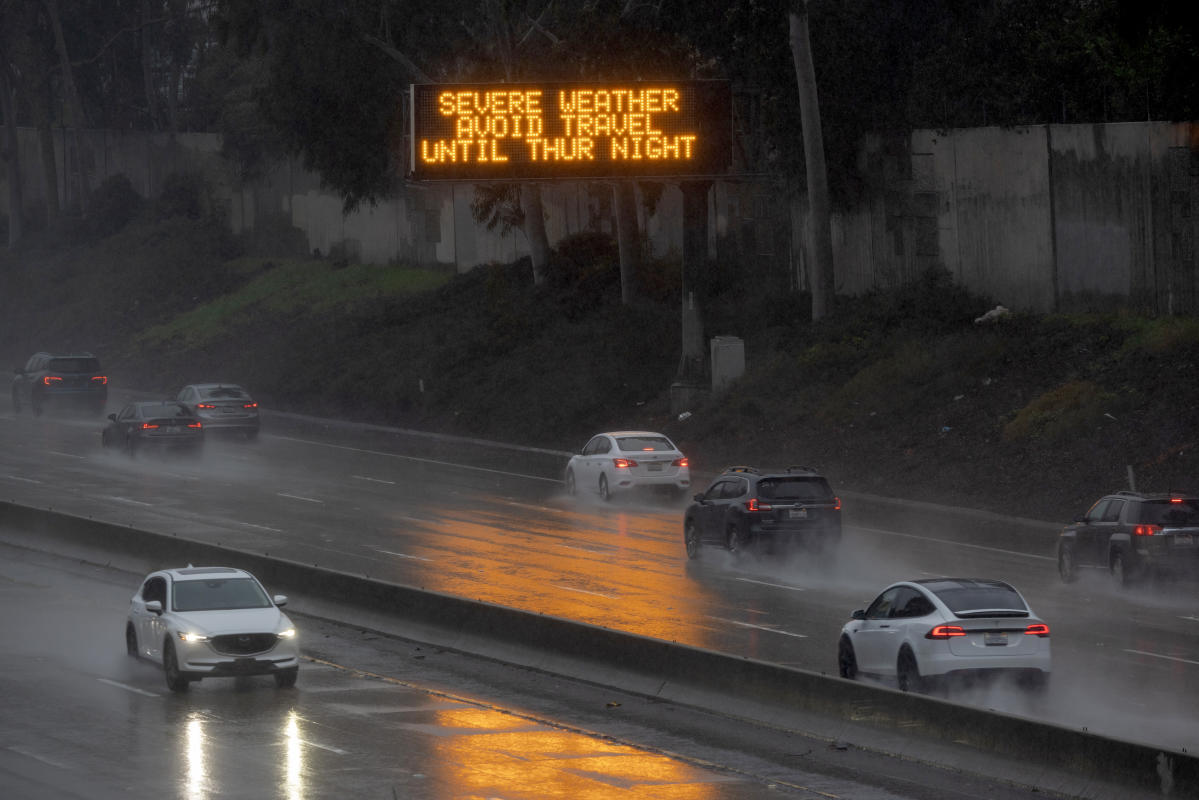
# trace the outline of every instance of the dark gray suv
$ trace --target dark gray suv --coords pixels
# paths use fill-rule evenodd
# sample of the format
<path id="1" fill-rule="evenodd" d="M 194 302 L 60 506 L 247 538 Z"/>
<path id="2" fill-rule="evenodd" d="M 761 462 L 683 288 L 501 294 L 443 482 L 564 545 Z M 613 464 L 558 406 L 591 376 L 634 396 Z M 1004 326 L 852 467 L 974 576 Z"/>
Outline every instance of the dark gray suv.
<path id="1" fill-rule="evenodd" d="M 1095 568 L 1108 571 L 1119 586 L 1126 586 L 1141 578 L 1166 574 L 1199 576 L 1199 496 L 1183 493 L 1145 493 L 1121 491 L 1103 497 L 1059 534 L 1057 552 L 1058 569 L 1063 582 L 1073 582 L 1082 568 Z"/>
<path id="2" fill-rule="evenodd" d="M 98 414 L 103 413 L 107 402 L 107 376 L 102 372 L 99 360 L 90 353 L 58 355 L 40 351 L 29 358 L 24 367 L 15 368 L 11 395 L 13 411 L 18 414 L 27 406 L 34 415 L 40 415 L 48 407 L 76 407 Z"/>
<path id="3" fill-rule="evenodd" d="M 687 554 L 692 559 L 699 557 L 702 545 L 718 545 L 734 553 L 752 547 L 774 552 L 802 551 L 808 554 L 828 556 L 834 552 L 841 536 L 841 504 L 826 478 L 809 467 L 794 466 L 782 470 L 766 471 L 746 466 L 726 468 L 703 493 L 696 494 L 684 516 L 684 537 Z"/>

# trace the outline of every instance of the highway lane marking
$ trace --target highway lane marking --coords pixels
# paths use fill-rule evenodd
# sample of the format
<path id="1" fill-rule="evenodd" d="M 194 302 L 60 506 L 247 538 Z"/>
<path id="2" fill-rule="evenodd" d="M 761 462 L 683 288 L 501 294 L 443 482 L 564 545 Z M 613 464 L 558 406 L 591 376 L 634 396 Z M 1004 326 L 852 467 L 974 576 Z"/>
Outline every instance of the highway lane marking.
<path id="1" fill-rule="evenodd" d="M 277 493 L 278 496 L 319 504 L 324 504 L 324 501 L 318 499 L 286 493 Z"/>
<path id="2" fill-rule="evenodd" d="M 613 600 L 620 599 L 620 596 L 580 589 L 568 586 L 556 584 L 551 585 L 560 589 L 593 596 L 597 596 Z"/>
<path id="3" fill-rule="evenodd" d="M 302 744 L 317 748 L 340 755 L 344 755 L 348 754 L 348 751 L 332 746 L 320 744 L 312 741 L 300 738 L 297 738 L 296 741 Z"/>
<path id="4" fill-rule="evenodd" d="M 99 682 L 145 696 L 150 697 L 161 697 L 158 693 L 149 692 L 120 682 L 104 678 L 96 678 Z"/>
<path id="5" fill-rule="evenodd" d="M 1199 661 L 1150 652 L 1146 651 L 1131 649 L 1125 649 L 1124 652 L 1132 654 L 1142 655 L 1176 662 L 1199 666 Z"/>
<path id="6" fill-rule="evenodd" d="M 1180 619 L 1191 621 L 1199 622 L 1199 617 L 1191 615 L 1186 616 L 1181 616 Z"/>
<path id="7" fill-rule="evenodd" d="M 763 631 L 798 638 L 809 638 L 807 635 L 798 633 L 791 632 L 772 627 L 760 625 L 722 618 L 708 615 L 709 619 L 740 627 L 749 628 Z"/>
<path id="8" fill-rule="evenodd" d="M 598 546 L 591 548 L 577 546 L 564 544 L 560 544 L 555 545 L 560 548 L 573 550 L 590 554 L 605 554 L 613 552 L 612 548 L 608 547 Z"/>
<path id="9" fill-rule="evenodd" d="M 432 459 L 409 456 L 362 448 L 319 442 L 293 437 L 277 435 L 273 438 L 311 445 L 380 456 L 440 466 L 444 466 L 528 479 L 560 484 L 563 482 L 559 479 L 525 474 Z"/>
<path id="10" fill-rule="evenodd" d="M 49 450 L 48 453 L 54 455 L 55 455 L 82 460 L 86 460 L 86 456 L 58 451 Z"/>
<path id="11" fill-rule="evenodd" d="M 39 480 L 8 474 L 4 475 L 4 478 L 11 480 L 25 482 L 35 484 L 42 484 L 43 482 Z"/>
<path id="12" fill-rule="evenodd" d="M 98 495 L 98 499 L 105 499 L 147 507 L 151 507 L 153 503 L 145 502 L 120 496 L 102 495 Z"/>
<path id="13" fill-rule="evenodd" d="M 856 530 L 860 530 L 918 540 L 952 545 L 986 551 L 1047 561 L 1056 562 L 1056 556 L 1044 556 L 986 546 L 960 542 L 949 539 L 941 539 L 880 529 L 861 526 L 853 526 Z"/>
<path id="14" fill-rule="evenodd" d="M 391 551 L 372 547 L 372 549 L 379 553 L 390 555 L 401 558 L 415 560 L 430 562 L 434 560 L 426 557 L 424 557 Z"/>
<path id="15" fill-rule="evenodd" d="M 279 529 L 263 525 L 240 521 L 236 521 L 241 525 L 248 527 L 275 532 L 283 532 L 282 529 Z"/>
<path id="16" fill-rule="evenodd" d="M 381 479 L 368 476 L 356 475 L 350 476 L 355 479 L 371 482 L 385 484 L 394 485 L 397 483 L 391 480 Z"/>
<path id="17" fill-rule="evenodd" d="M 747 578 L 740 577 L 733 579 L 738 581 L 761 585 L 775 588 L 779 588 L 797 591 L 807 591 L 804 587 L 780 584 Z"/>
<path id="18" fill-rule="evenodd" d="M 54 767 L 65 769 L 74 769 L 71 765 L 40 755 L 27 748 L 20 746 L 8 746 L 7 749 L 17 754 L 25 756 Z"/>

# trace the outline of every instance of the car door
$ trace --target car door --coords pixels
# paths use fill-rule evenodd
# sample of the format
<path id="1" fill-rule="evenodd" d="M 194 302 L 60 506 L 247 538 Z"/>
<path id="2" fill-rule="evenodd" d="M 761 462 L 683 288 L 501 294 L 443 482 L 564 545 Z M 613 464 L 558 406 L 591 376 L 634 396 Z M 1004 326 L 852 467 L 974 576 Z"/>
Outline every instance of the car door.
<path id="1" fill-rule="evenodd" d="M 589 465 L 588 485 L 591 492 L 598 492 L 600 477 L 610 472 L 611 462 L 610 454 L 613 445 L 609 437 L 601 435 L 596 437 L 593 441 L 594 445 L 592 452 L 588 459 Z M 607 478 L 610 486 L 614 483 L 610 474 Z"/>
<path id="2" fill-rule="evenodd" d="M 138 411 L 138 407 L 134 404 L 129 404 L 122 409 L 117 415 L 116 422 L 118 433 L 118 439 L 123 445 L 131 439 L 136 437 L 139 433 L 135 429 L 140 426 L 140 419 Z"/>
<path id="3" fill-rule="evenodd" d="M 166 627 L 162 616 L 146 610 L 145 604 L 152 601 L 161 602 L 164 612 L 167 610 L 167 582 L 163 576 L 152 576 L 145 581 L 141 590 L 132 602 L 132 613 L 136 620 L 135 625 L 137 630 L 141 654 L 156 660 L 161 658 L 161 647 L 166 631 Z"/>
<path id="4" fill-rule="evenodd" d="M 860 672 L 875 674 L 889 673 L 894 668 L 895 658 L 889 655 L 897 651 L 896 637 L 899 631 L 893 625 L 891 614 L 903 587 L 891 587 L 878 596 L 866 610 L 864 618 L 851 628 L 851 638 Z"/>
<path id="5" fill-rule="evenodd" d="M 190 386 L 185 386 L 176 397 L 177 401 L 189 409 L 192 413 L 196 413 L 196 405 L 198 401 L 197 393 L 194 387 Z"/>
<path id="6" fill-rule="evenodd" d="M 720 478 L 713 483 L 703 494 L 694 515 L 702 540 L 711 543 L 724 543 L 724 518 L 725 506 L 722 501 L 726 491 L 731 491 L 732 478 Z"/>

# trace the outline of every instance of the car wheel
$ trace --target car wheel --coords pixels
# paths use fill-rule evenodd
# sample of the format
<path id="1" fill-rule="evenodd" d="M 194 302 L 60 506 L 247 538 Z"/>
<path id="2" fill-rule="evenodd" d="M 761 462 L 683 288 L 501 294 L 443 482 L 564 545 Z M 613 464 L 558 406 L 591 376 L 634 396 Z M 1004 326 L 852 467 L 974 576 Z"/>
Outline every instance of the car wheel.
<path id="1" fill-rule="evenodd" d="M 126 437 L 124 450 L 130 458 L 136 457 L 137 449 L 136 441 L 132 436 Z"/>
<path id="2" fill-rule="evenodd" d="M 1110 565 L 1110 572 L 1114 582 L 1119 588 L 1125 588 L 1131 584 L 1132 578 L 1124 554 L 1118 551 L 1112 554 Z"/>
<path id="3" fill-rule="evenodd" d="M 739 554 L 744 550 L 745 544 L 745 539 L 740 525 L 733 523 L 728 526 L 726 530 L 726 547 L 730 553 Z"/>
<path id="4" fill-rule="evenodd" d="M 1073 544 L 1064 543 L 1059 547 L 1058 556 L 1058 570 L 1061 580 L 1066 583 L 1073 583 L 1077 578 L 1077 570 L 1076 559 Z"/>
<path id="5" fill-rule="evenodd" d="M 296 667 L 273 673 L 277 688 L 293 688 L 296 683 L 298 675 L 298 667 Z"/>
<path id="6" fill-rule="evenodd" d="M 127 624 L 125 634 L 127 653 L 130 657 L 137 658 L 139 655 L 139 649 L 137 641 L 136 632 L 132 624 Z"/>
<path id="7" fill-rule="evenodd" d="M 601 501 L 607 502 L 611 500 L 611 493 L 606 475 L 600 475 L 598 490 Z"/>
<path id="8" fill-rule="evenodd" d="M 688 521 L 685 526 L 684 537 L 685 541 L 686 553 L 690 559 L 695 559 L 699 557 L 701 550 L 701 544 L 698 529 L 694 521 Z"/>
<path id="9" fill-rule="evenodd" d="M 174 692 L 185 692 L 188 688 L 189 680 L 180 670 L 177 657 L 173 643 L 169 639 L 164 643 L 163 656 L 163 666 L 167 687 Z"/>
<path id="10" fill-rule="evenodd" d="M 858 672 L 855 653 L 852 644 L 847 637 L 842 637 L 839 643 L 838 650 L 838 666 L 840 677 L 852 680 L 856 679 Z"/>
<path id="11" fill-rule="evenodd" d="M 921 677 L 915 657 L 911 650 L 906 647 L 900 651 L 897 662 L 897 679 L 899 690 L 907 692 L 918 692 L 923 690 L 925 680 Z"/>
<path id="12" fill-rule="evenodd" d="M 573 470 L 567 470 L 564 479 L 564 483 L 566 494 L 573 497 L 576 493 L 576 484 Z"/>

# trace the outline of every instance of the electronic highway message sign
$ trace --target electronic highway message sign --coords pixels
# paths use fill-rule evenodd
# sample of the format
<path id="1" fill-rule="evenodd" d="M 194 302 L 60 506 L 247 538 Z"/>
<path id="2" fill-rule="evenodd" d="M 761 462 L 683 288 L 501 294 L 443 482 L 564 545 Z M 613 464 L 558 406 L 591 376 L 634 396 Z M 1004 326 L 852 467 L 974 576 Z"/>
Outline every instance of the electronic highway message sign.
<path id="1" fill-rule="evenodd" d="M 471 84 L 412 84 L 411 89 L 411 178 L 419 180 L 468 180 L 473 181 L 572 178 L 679 176 L 712 176 L 726 173 L 731 163 L 731 91 L 727 81 L 679 81 L 671 82 L 634 82 Z"/>

